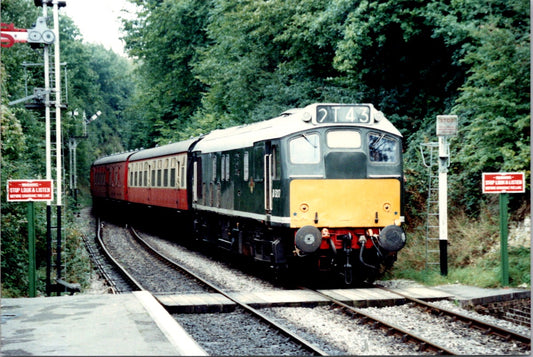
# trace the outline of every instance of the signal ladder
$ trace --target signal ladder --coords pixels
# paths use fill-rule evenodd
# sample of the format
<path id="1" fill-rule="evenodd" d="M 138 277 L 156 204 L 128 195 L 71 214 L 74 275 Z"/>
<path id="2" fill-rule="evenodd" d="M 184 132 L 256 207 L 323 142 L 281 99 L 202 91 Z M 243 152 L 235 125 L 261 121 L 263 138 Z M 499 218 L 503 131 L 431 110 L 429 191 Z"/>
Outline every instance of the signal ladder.
<path id="1" fill-rule="evenodd" d="M 436 266 L 440 264 L 439 219 L 439 155 L 439 146 L 438 142 L 430 142 L 428 143 L 422 143 L 420 147 L 423 163 L 428 170 L 428 194 L 426 206 L 427 218 L 426 222 L 425 253 L 425 265 L 426 269 L 432 266 Z"/>

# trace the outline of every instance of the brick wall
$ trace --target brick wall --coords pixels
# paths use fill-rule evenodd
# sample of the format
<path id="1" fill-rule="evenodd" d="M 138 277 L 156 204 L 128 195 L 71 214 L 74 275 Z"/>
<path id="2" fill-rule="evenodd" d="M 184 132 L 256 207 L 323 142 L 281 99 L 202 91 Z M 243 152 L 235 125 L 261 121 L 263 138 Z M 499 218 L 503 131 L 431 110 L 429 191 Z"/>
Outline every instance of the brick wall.
<path id="1" fill-rule="evenodd" d="M 481 305 L 476 305 L 473 309 L 477 312 L 483 314 L 489 314 L 495 317 L 512 322 L 519 325 L 527 326 L 531 326 L 531 301 L 529 297 L 528 299 L 520 299 L 514 300 L 493 302 Z"/>

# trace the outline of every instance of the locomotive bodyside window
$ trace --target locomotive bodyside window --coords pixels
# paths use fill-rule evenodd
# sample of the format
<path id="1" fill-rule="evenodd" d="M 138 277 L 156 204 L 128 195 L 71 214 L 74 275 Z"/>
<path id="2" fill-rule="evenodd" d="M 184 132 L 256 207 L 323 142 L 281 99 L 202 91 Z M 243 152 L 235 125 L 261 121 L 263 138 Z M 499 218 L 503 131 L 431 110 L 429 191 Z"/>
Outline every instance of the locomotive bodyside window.
<path id="1" fill-rule="evenodd" d="M 228 182 L 230 179 L 230 156 L 228 153 L 226 156 L 225 173 L 225 178 Z"/>
<path id="2" fill-rule="evenodd" d="M 226 179 L 225 173 L 226 167 L 226 162 L 225 158 L 226 156 L 227 155 L 223 154 L 221 156 L 221 176 L 220 176 L 222 181 L 225 181 Z"/>
<path id="3" fill-rule="evenodd" d="M 281 169 L 281 165 L 278 146 L 273 146 L 272 149 L 272 161 L 273 159 L 272 166 L 272 173 L 271 175 L 273 179 L 278 180 L 280 179 Z"/>
<path id="4" fill-rule="evenodd" d="M 369 143 L 369 157 L 371 162 L 382 163 L 394 163 L 398 162 L 398 151 L 399 144 L 397 140 L 392 137 L 388 136 L 384 134 L 370 133 L 368 137 Z"/>
<path id="5" fill-rule="evenodd" d="M 300 136 L 290 141 L 290 159 L 292 163 L 299 164 L 312 164 L 320 162 L 320 151 L 319 138 L 318 134 L 301 134 Z"/>
<path id="6" fill-rule="evenodd" d="M 243 179 L 244 181 L 248 181 L 249 177 L 249 152 L 247 151 L 245 151 L 243 157 Z"/>

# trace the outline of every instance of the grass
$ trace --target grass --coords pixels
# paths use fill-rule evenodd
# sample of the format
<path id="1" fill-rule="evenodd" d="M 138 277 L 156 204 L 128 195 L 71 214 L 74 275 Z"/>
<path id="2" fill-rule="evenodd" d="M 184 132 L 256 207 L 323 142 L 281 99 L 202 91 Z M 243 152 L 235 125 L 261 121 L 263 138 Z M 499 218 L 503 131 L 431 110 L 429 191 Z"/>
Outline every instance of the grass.
<path id="1" fill-rule="evenodd" d="M 491 288 L 502 287 L 501 276 L 500 237 L 498 217 L 490 214 L 483 214 L 479 220 L 473 220 L 462 214 L 458 214 L 450 218 L 448 226 L 448 276 L 441 275 L 439 265 L 432 265 L 427 268 L 425 263 L 426 251 L 425 239 L 426 233 L 424 223 L 418 226 L 407 230 L 408 242 L 405 248 L 398 253 L 398 259 L 393 268 L 384 278 L 391 279 L 410 279 L 430 286 L 457 283 L 485 288 Z M 526 244 L 508 246 L 509 268 L 509 287 L 530 287 L 530 246 Z"/>

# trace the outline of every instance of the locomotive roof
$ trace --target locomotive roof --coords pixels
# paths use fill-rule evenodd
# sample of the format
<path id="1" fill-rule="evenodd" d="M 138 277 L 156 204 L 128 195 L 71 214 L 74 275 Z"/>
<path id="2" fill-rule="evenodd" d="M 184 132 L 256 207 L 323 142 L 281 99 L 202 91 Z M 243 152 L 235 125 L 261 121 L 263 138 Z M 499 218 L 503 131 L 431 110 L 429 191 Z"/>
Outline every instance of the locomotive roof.
<path id="1" fill-rule="evenodd" d="M 316 110 L 318 105 L 329 105 L 334 106 L 343 104 L 325 103 L 315 103 L 306 107 L 287 110 L 277 117 L 269 120 L 223 129 L 214 130 L 204 136 L 148 149 L 116 154 L 96 160 L 92 165 L 98 165 L 129 161 L 134 161 L 171 155 L 188 151 L 194 144 L 194 150 L 206 153 L 250 147 L 256 142 L 271 139 L 275 139 L 310 129 L 321 127 L 364 127 L 384 131 L 401 137 L 401 134 L 384 115 L 371 104 L 356 104 L 370 107 L 372 119 L 369 123 L 342 123 L 316 124 Z"/>
<path id="2" fill-rule="evenodd" d="M 142 150 L 135 153 L 130 157 L 129 161 L 135 161 L 140 160 L 157 157 L 161 157 L 184 152 L 187 152 L 190 147 L 199 138 L 194 138 L 187 140 L 169 144 L 153 148 Z"/>
<path id="3" fill-rule="evenodd" d="M 381 130 L 401 137 L 402 135 L 382 113 L 374 108 L 372 104 L 364 104 L 371 108 L 372 121 L 368 124 L 342 124 L 338 123 L 324 124 L 316 124 L 316 107 L 319 105 L 341 105 L 330 103 L 315 103 L 304 108 L 296 109 L 291 109 L 283 113 L 278 117 L 260 122 L 223 129 L 216 130 L 206 135 L 195 146 L 194 151 L 207 152 L 215 152 L 253 146 L 255 142 L 264 140 L 280 138 L 295 133 L 315 128 L 331 126 L 362 127 L 373 128 L 377 130 Z"/>

